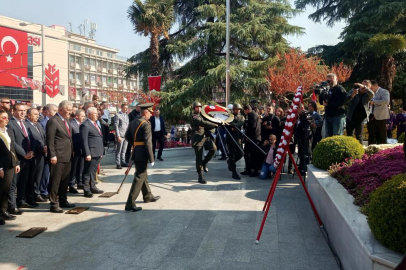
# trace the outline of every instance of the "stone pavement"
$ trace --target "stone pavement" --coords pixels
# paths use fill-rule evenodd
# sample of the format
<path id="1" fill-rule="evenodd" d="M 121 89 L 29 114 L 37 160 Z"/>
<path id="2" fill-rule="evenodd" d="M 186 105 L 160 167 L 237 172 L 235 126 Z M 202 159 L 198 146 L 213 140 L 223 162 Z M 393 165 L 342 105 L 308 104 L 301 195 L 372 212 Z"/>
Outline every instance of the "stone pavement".
<path id="1" fill-rule="evenodd" d="M 133 168 L 119 195 L 109 198 L 96 197 L 89 199 L 79 196 L 70 196 L 70 202 L 80 206 L 90 206 L 89 210 L 79 215 L 53 214 L 49 212 L 49 203 L 41 204 L 37 209 L 27 209 L 23 215 L 5 225 L 0 227 L 0 270 L 14 269 L 164 269 L 291 269 L 332 270 L 339 269 L 327 244 L 321 233 L 304 192 L 297 179 L 284 175 L 278 185 L 261 240 L 257 246 L 254 242 L 263 216 L 261 211 L 272 181 L 246 177 L 239 181 L 232 179 L 224 161 L 218 161 L 216 157 L 209 165 L 209 173 L 205 175 L 208 185 L 198 185 L 194 164 L 193 149 L 177 150 L 180 156 L 170 156 L 166 150 L 163 155 L 164 162 L 157 161 L 154 167 L 149 169 L 149 179 L 153 194 L 163 197 L 157 202 L 146 204 L 138 197 L 138 205 L 143 207 L 142 212 L 132 213 L 124 211 L 124 206 L 132 180 Z M 113 165 L 106 165 L 102 167 L 106 173 L 98 187 L 106 191 L 116 191 L 122 179 L 125 170 L 116 170 Z M 47 231 L 32 239 L 15 238 L 15 235 L 31 227 L 48 227 Z M 240 161 L 238 171 L 243 170 L 244 162 Z"/>

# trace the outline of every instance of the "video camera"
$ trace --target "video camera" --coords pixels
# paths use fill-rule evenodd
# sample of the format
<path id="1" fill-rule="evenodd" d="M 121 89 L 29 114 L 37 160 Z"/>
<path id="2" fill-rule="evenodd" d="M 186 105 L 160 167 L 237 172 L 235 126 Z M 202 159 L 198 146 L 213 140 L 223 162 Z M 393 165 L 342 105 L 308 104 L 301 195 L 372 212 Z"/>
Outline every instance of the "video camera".
<path id="1" fill-rule="evenodd" d="M 320 104 L 323 104 L 323 101 L 327 101 L 326 102 L 330 99 L 331 95 L 329 91 L 330 89 L 330 87 L 327 81 L 322 81 L 320 84 L 315 86 L 315 90 L 314 91 L 316 95 L 319 95 L 319 98 Z"/>

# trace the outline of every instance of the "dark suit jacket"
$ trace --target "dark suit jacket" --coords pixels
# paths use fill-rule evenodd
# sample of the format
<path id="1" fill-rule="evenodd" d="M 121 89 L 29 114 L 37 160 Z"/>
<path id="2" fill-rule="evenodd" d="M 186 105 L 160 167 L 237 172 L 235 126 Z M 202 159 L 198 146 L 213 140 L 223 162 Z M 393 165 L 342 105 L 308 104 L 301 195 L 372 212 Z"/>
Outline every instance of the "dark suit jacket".
<path id="1" fill-rule="evenodd" d="M 24 159 L 24 157 L 29 151 L 28 152 L 29 147 L 31 148 L 30 142 L 28 137 L 25 137 L 23 132 L 20 126 L 19 122 L 18 122 L 13 118 L 11 118 L 9 122 L 8 127 L 12 129 L 15 142 L 15 149 L 17 156 L 18 159 L 20 160 Z M 28 129 L 26 124 L 24 120 L 23 122 L 26 128 L 28 135 Z"/>
<path id="2" fill-rule="evenodd" d="M 154 157 L 152 149 L 152 140 L 151 125 L 149 121 L 145 121 L 140 127 L 136 136 L 136 142 L 144 142 L 144 145 L 140 146 L 135 146 L 133 152 L 132 159 L 136 162 L 142 162 L 149 163 L 154 162 Z M 125 139 L 127 140 L 129 144 L 133 144 L 134 140 L 134 135 L 137 128 L 141 122 L 145 120 L 142 116 L 141 118 L 135 120 L 130 123 L 125 135 Z"/>
<path id="3" fill-rule="evenodd" d="M 160 133 L 164 136 L 168 135 L 167 134 L 165 127 L 164 118 L 161 116 L 159 116 L 161 129 Z M 151 126 L 151 131 L 154 132 L 155 128 L 155 116 L 151 116 L 150 120 Z"/>
<path id="4" fill-rule="evenodd" d="M 46 125 L 46 133 L 48 153 L 49 158 L 57 157 L 57 162 L 69 162 L 71 159 L 73 151 L 72 139 L 68 132 L 68 131 L 64 123 L 59 114 L 56 115 L 49 119 Z M 66 122 L 70 130 L 70 134 L 72 134 L 72 129 L 70 126 L 69 121 Z"/>
<path id="5" fill-rule="evenodd" d="M 83 155 L 83 145 L 82 138 L 80 132 L 79 126 L 75 119 L 71 119 L 70 122 L 72 130 L 72 134 L 73 150 L 75 154 L 75 156 L 78 155 Z"/>
<path id="6" fill-rule="evenodd" d="M 26 119 L 26 124 L 28 131 L 29 136 L 30 138 L 31 146 L 31 150 L 36 154 L 42 154 L 44 150 L 44 148 L 46 144 L 46 138 L 45 131 L 40 123 L 35 123 L 36 128 L 27 120 Z"/>
<path id="7" fill-rule="evenodd" d="M 258 114 L 257 114 L 253 111 L 251 111 L 247 116 L 247 120 L 244 126 L 246 131 L 245 135 L 246 134 L 251 140 L 261 141 L 261 120 Z"/>
<path id="8" fill-rule="evenodd" d="M 104 151 L 103 140 L 103 135 L 100 135 L 99 131 L 97 129 L 92 122 L 88 119 L 87 118 L 80 126 L 80 133 L 83 144 L 83 156 L 87 157 L 85 156 L 91 155 L 91 157 L 100 157 L 102 156 Z"/>
<path id="9" fill-rule="evenodd" d="M 11 139 L 10 147 L 10 151 L 2 139 L 0 139 L 0 153 L 2 153 L 0 156 L 0 168 L 3 168 L 3 170 L 9 169 L 14 167 L 19 164 L 18 160 L 16 159 L 15 144 L 13 132 L 9 127 L 6 131 Z"/>
<path id="10" fill-rule="evenodd" d="M 135 108 L 133 111 L 129 113 L 128 118 L 129 118 L 129 122 L 130 122 L 136 119 L 139 119 L 141 116 L 140 112 L 138 112 Z"/>

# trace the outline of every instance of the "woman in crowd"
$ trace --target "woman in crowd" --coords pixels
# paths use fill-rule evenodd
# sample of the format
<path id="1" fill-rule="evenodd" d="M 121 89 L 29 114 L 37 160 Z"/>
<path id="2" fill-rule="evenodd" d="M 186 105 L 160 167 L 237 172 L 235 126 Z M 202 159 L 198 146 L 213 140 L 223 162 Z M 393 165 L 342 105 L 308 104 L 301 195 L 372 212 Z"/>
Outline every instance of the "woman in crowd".
<path id="1" fill-rule="evenodd" d="M 397 114 L 395 118 L 393 123 L 397 128 L 397 137 L 398 139 L 400 135 L 405 132 L 406 114 L 406 106 L 404 103 L 402 107 L 403 108 L 401 113 Z"/>
<path id="2" fill-rule="evenodd" d="M 16 217 L 7 212 L 9 193 L 13 177 L 15 173 L 19 173 L 20 169 L 18 161 L 16 157 L 15 150 L 15 144 L 13 134 L 11 130 L 6 127 L 9 121 L 8 115 L 5 110 L 0 110 L 0 173 L 0 225 L 4 225 L 6 220 L 12 220 L 16 219 Z"/>
<path id="3" fill-rule="evenodd" d="M 267 156 L 265 161 L 262 166 L 260 174 L 260 178 L 263 179 L 267 179 L 269 173 L 275 173 L 275 169 L 274 166 L 273 166 L 277 151 L 276 150 L 276 137 L 274 134 L 270 134 L 272 135 L 269 135 L 269 140 L 265 140 L 263 143 L 263 149 L 267 152 Z"/>

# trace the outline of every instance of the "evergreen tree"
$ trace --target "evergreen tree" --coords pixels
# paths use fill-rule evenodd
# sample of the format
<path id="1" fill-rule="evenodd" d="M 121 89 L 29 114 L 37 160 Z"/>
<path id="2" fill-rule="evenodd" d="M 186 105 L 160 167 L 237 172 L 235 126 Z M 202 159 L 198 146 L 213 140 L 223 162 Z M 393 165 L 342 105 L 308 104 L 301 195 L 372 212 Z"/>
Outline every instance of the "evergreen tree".
<path id="1" fill-rule="evenodd" d="M 164 115 L 170 118 L 187 118 L 190 112 L 190 107 L 193 101 L 198 100 L 203 103 L 214 102 L 213 92 L 224 90 L 226 69 L 225 59 L 226 53 L 226 10 L 225 1 L 211 0 L 182 1 L 175 1 L 175 15 L 180 28 L 175 32 L 169 35 L 170 39 L 160 40 L 161 50 L 164 56 L 160 59 L 162 64 L 167 67 L 166 72 L 170 72 L 170 67 L 174 59 L 187 62 L 184 66 L 170 74 L 163 74 L 167 77 L 163 90 L 161 103 Z M 256 97 L 269 95 L 269 82 L 265 79 L 268 69 L 276 60 L 276 55 L 289 50 L 289 44 L 285 37 L 286 35 L 301 34 L 302 28 L 288 24 L 288 19 L 299 12 L 292 8 L 287 0 L 273 1 L 259 0 L 231 1 L 230 32 L 230 56 L 231 102 L 249 100 L 248 94 Z M 145 56 L 148 52 L 143 52 L 135 57 Z"/>

